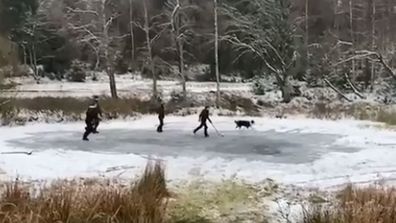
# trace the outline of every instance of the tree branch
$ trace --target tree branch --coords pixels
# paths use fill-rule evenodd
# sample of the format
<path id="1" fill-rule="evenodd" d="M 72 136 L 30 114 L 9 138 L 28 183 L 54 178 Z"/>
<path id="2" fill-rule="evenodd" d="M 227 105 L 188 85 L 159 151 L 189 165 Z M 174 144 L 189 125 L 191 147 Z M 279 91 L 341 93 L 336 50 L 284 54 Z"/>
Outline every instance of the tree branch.
<path id="1" fill-rule="evenodd" d="M 353 91 L 356 95 L 362 99 L 366 99 L 365 98 L 359 91 L 352 82 L 347 73 L 344 74 L 346 79 L 348 83 L 351 87 Z"/>
<path id="2" fill-rule="evenodd" d="M 68 13 L 78 13 L 89 14 L 93 14 L 97 16 L 98 16 L 98 13 L 96 11 L 90 10 L 75 9 L 70 7 L 65 8 L 67 9 Z"/>
<path id="3" fill-rule="evenodd" d="M 325 80 L 326 84 L 328 84 L 330 88 L 334 90 L 336 93 L 349 102 L 352 102 L 352 100 L 351 100 L 347 97 L 338 89 L 328 80 L 325 78 L 324 77 L 324 82 Z"/>

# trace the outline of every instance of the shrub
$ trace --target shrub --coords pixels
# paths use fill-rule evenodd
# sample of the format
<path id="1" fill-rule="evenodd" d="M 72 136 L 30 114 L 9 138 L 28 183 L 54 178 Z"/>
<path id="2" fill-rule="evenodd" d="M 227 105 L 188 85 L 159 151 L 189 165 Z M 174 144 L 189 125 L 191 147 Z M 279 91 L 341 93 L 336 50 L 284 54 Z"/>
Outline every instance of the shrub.
<path id="1" fill-rule="evenodd" d="M 252 89 L 254 94 L 257 95 L 264 95 L 265 93 L 265 86 L 262 80 L 258 79 L 255 79 L 253 82 Z"/>
<path id="2" fill-rule="evenodd" d="M 80 61 L 78 60 L 73 60 L 69 71 L 67 71 L 67 75 L 66 75 L 68 80 L 74 82 L 85 82 L 86 78 L 86 65 Z"/>

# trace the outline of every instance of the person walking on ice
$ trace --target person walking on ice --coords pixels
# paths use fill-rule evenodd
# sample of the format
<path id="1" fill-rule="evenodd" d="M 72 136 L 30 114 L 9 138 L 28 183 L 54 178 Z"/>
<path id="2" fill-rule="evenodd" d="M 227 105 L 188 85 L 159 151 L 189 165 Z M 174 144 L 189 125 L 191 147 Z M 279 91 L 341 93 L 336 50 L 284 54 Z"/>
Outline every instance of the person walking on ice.
<path id="1" fill-rule="evenodd" d="M 157 129 L 157 132 L 161 133 L 162 132 L 163 132 L 164 119 L 165 115 L 164 103 L 162 101 L 158 110 L 158 116 L 160 124 L 159 125 Z"/>
<path id="2" fill-rule="evenodd" d="M 204 127 L 204 131 L 205 137 L 209 137 L 207 130 L 208 130 L 208 127 L 206 123 L 207 119 L 210 123 L 212 123 L 211 119 L 209 117 L 209 106 L 205 106 L 205 107 L 201 112 L 199 116 L 199 121 L 201 124 L 193 131 L 195 135 L 197 131 L 198 131 L 203 127 Z"/>
<path id="3" fill-rule="evenodd" d="M 94 134 L 98 134 L 99 132 L 97 130 L 98 127 L 102 117 L 102 110 L 99 104 L 99 98 L 98 96 L 94 96 L 94 100 L 93 104 L 95 105 L 95 113 L 94 111 L 95 116 L 93 118 L 93 129 L 92 133 Z"/>
<path id="4" fill-rule="evenodd" d="M 84 134 L 83 135 L 83 140 L 85 141 L 89 141 L 88 137 L 89 135 L 89 134 L 97 132 L 96 129 L 99 122 L 99 118 L 98 116 L 101 111 L 98 109 L 98 105 L 96 99 L 94 102 L 90 104 L 86 112 L 86 117 L 85 121 L 86 125 Z"/>

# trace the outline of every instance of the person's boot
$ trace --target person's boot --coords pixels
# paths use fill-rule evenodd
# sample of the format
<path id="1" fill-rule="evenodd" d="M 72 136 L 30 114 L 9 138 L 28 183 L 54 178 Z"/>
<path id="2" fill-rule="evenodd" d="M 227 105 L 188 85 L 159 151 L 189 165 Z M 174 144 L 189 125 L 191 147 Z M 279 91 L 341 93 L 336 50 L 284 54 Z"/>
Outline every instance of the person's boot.
<path id="1" fill-rule="evenodd" d="M 90 133 L 86 132 L 83 134 L 83 139 L 82 137 L 83 141 L 89 141 L 89 139 L 87 138 L 89 134 Z"/>
<path id="2" fill-rule="evenodd" d="M 98 133 L 97 128 L 96 125 L 92 131 L 93 134 L 98 134 L 99 132 Z"/>

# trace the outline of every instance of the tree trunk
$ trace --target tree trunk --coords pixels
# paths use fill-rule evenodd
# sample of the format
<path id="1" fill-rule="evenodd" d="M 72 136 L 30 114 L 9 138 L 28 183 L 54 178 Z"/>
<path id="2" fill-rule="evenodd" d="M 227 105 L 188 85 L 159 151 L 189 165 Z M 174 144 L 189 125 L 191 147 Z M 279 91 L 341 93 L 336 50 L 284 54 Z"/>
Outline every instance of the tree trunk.
<path id="1" fill-rule="evenodd" d="M 130 7 L 129 11 L 130 21 L 130 29 L 131 45 L 131 65 L 132 67 L 135 61 L 135 51 L 134 32 L 133 27 L 134 29 L 133 22 L 133 0 L 131 0 L 129 1 Z"/>
<path id="2" fill-rule="evenodd" d="M 375 49 L 375 21 L 376 9 L 376 5 L 375 1 L 372 1 L 371 4 L 372 4 L 371 11 L 371 49 L 374 53 Z M 371 70 L 370 87 L 370 91 L 373 92 L 375 80 L 375 64 L 372 63 L 371 66 Z"/>
<path id="3" fill-rule="evenodd" d="M 177 0 L 177 7 L 176 5 L 177 10 L 175 12 L 178 14 L 174 15 L 176 20 L 174 22 L 175 42 L 177 46 L 178 53 L 179 59 L 179 73 L 180 77 L 182 80 L 182 85 L 183 97 L 185 100 L 187 96 L 186 83 L 186 79 L 184 69 L 184 45 L 183 34 L 182 36 L 180 32 L 181 22 L 181 16 L 179 12 L 180 12 L 181 5 L 180 4 L 180 0 Z"/>
<path id="4" fill-rule="evenodd" d="M 117 91 L 115 78 L 114 74 L 110 69 L 108 72 L 107 70 L 110 82 L 111 97 L 114 99 L 117 99 L 118 97 Z"/>
<path id="5" fill-rule="evenodd" d="M 33 49 L 28 47 L 29 55 L 29 60 L 30 66 L 33 70 L 34 68 L 33 59 L 33 52 L 32 54 Z M 33 75 L 35 79 L 36 79 L 34 70 L 33 71 Z"/>
<path id="6" fill-rule="evenodd" d="M 26 46 L 24 44 L 20 45 L 22 46 L 23 54 L 23 64 L 26 65 L 27 65 L 27 57 Z"/>
<path id="7" fill-rule="evenodd" d="M 95 66 L 94 70 L 97 71 L 99 70 L 100 64 L 100 53 L 97 49 L 97 51 L 95 51 L 95 55 L 96 59 Z"/>
<path id="8" fill-rule="evenodd" d="M 355 42 L 354 37 L 353 20 L 353 0 L 349 0 L 349 13 L 350 21 L 349 19 L 350 27 L 350 31 L 352 46 L 351 45 L 352 51 L 352 56 L 356 55 L 355 54 L 354 52 Z M 356 66 L 355 59 L 352 59 L 351 64 L 352 62 L 352 80 L 354 81 L 356 78 L 357 77 L 356 72 Z"/>
<path id="9" fill-rule="evenodd" d="M 217 86 L 216 97 L 216 106 L 219 107 L 220 105 L 220 83 L 219 66 L 218 47 L 218 25 L 217 0 L 214 0 L 214 22 L 215 40 L 214 54 L 215 60 L 215 70 Z"/>
<path id="10" fill-rule="evenodd" d="M 117 99 L 118 97 L 117 93 L 116 82 L 113 70 L 113 57 L 111 56 L 109 51 L 110 47 L 110 40 L 108 31 L 109 25 L 107 24 L 106 11 L 106 5 L 105 1 L 103 1 L 102 6 L 102 23 L 103 29 L 102 27 L 103 37 L 102 41 L 104 53 L 105 65 L 106 72 L 109 77 L 109 81 L 111 96 L 113 99 Z"/>
<path id="11" fill-rule="evenodd" d="M 290 87 L 286 86 L 282 86 L 281 90 L 282 94 L 283 101 L 284 103 L 288 103 L 290 102 L 292 98 L 291 95 L 291 91 Z"/>
<path id="12" fill-rule="evenodd" d="M 157 88 L 157 77 L 155 72 L 155 68 L 152 53 L 151 42 L 150 37 L 150 33 L 149 20 L 148 9 L 146 1 L 144 0 L 143 2 L 144 12 L 144 16 L 145 22 L 144 27 L 146 39 L 146 44 L 148 52 L 148 60 L 150 68 L 152 74 L 153 82 L 153 99 L 157 99 L 158 95 Z"/>
<path id="13" fill-rule="evenodd" d="M 369 59 L 366 58 L 364 61 L 365 67 L 364 71 L 365 73 L 364 83 L 365 85 L 365 89 L 368 89 L 369 88 L 371 75 L 370 64 Z"/>
<path id="14" fill-rule="evenodd" d="M 184 69 L 184 62 L 183 45 L 183 40 L 179 40 L 179 61 L 180 59 L 179 65 L 180 73 L 182 80 L 182 86 L 183 94 L 183 98 L 186 99 L 187 95 L 186 83 L 186 79 Z"/>
<path id="15" fill-rule="evenodd" d="M 340 36 L 338 20 L 338 3 L 339 5 L 338 0 L 335 0 L 335 2 L 333 12 L 335 16 L 334 25 L 334 29 L 336 33 L 337 36 Z M 340 57 L 340 49 L 338 45 L 337 43 L 335 51 L 337 52 L 337 57 Z M 333 67 L 334 70 L 332 71 L 336 74 L 338 74 L 339 67 L 337 65 Z"/>
<path id="16" fill-rule="evenodd" d="M 36 48 L 34 42 L 32 45 L 31 54 L 32 58 L 31 56 L 31 62 L 34 74 L 34 78 L 36 79 L 36 83 L 39 83 L 40 81 L 39 71 L 38 70 L 37 63 Z"/>
<path id="17" fill-rule="evenodd" d="M 305 45 L 307 53 L 306 58 L 307 62 L 308 61 L 309 53 L 309 0 L 305 0 Z"/>
<path id="18" fill-rule="evenodd" d="M 289 103 L 292 99 L 292 88 L 288 79 L 289 78 L 286 78 L 278 80 L 279 85 L 281 90 L 283 102 L 285 103 Z"/>

